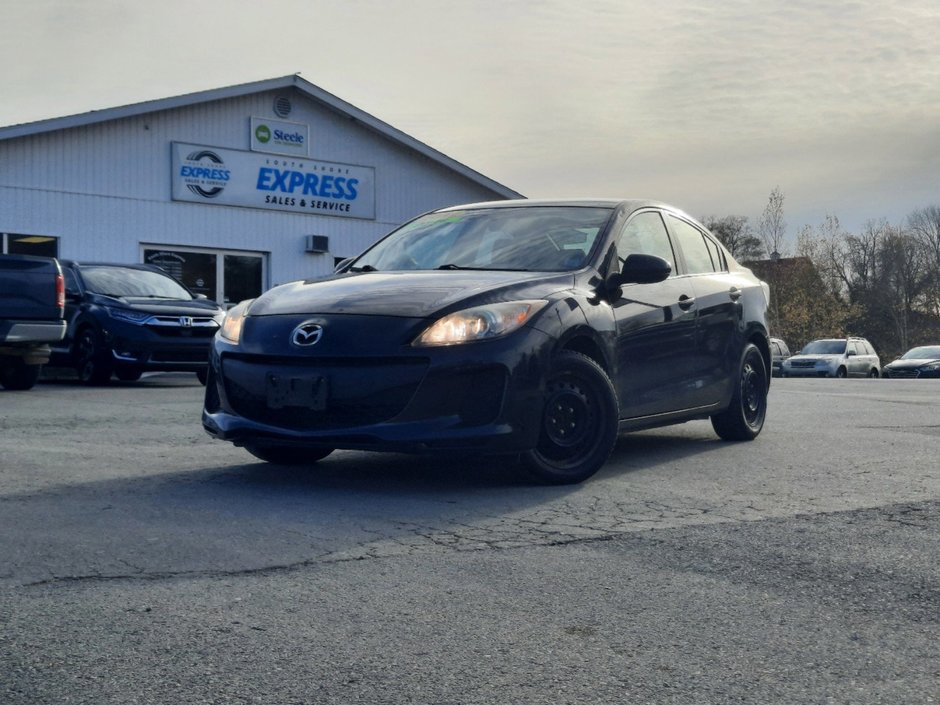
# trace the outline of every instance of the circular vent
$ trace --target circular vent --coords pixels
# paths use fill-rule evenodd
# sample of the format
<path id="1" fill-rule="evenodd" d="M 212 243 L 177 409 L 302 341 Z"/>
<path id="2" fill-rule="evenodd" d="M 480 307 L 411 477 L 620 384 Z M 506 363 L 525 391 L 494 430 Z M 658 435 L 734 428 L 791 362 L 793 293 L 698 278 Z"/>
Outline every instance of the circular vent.
<path id="1" fill-rule="evenodd" d="M 292 109 L 292 105 L 290 99 L 286 96 L 279 96 L 275 98 L 273 108 L 275 114 L 280 117 L 284 118 L 288 117 Z"/>

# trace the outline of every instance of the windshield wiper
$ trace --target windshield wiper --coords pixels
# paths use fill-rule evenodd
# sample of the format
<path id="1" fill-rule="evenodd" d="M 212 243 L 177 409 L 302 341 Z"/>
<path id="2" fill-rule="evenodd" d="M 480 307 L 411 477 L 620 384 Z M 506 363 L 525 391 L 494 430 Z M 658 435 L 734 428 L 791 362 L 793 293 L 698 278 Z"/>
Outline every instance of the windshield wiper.
<path id="1" fill-rule="evenodd" d="M 374 272 L 379 270 L 371 265 L 366 264 L 360 267 L 352 267 L 347 271 L 354 272 Z"/>

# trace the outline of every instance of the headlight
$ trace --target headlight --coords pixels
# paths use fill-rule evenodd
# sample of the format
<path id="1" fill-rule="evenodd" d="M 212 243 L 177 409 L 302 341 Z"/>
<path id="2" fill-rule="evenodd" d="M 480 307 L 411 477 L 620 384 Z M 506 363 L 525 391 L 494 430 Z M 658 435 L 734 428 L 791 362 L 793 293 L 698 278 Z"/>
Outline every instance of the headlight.
<path id="1" fill-rule="evenodd" d="M 116 319 L 130 322 L 140 324 L 151 318 L 153 314 L 146 312 L 141 312 L 128 309 L 105 306 L 104 308 L 110 316 Z"/>
<path id="2" fill-rule="evenodd" d="M 223 338 L 232 343 L 238 343 L 240 339 L 243 323 L 249 307 L 254 299 L 249 299 L 241 302 L 227 312 L 223 321 L 219 333 Z"/>
<path id="3" fill-rule="evenodd" d="M 429 327 L 412 344 L 419 347 L 451 345 L 497 338 L 513 332 L 525 324 L 534 314 L 548 303 L 539 299 L 513 302 L 498 303 L 467 309 L 450 314 L 439 319 Z"/>
<path id="4" fill-rule="evenodd" d="M 940 362 L 933 362 L 923 365 L 920 369 L 924 371 L 936 372 L 940 372 Z"/>

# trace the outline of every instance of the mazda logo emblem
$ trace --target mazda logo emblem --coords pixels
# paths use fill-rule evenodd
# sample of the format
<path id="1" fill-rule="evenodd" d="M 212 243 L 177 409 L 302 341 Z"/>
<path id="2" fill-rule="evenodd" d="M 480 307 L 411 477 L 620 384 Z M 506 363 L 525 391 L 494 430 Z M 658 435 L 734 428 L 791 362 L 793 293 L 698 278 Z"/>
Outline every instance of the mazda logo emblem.
<path id="1" fill-rule="evenodd" d="M 318 324 L 310 322 L 306 322 L 297 326 L 293 331 L 291 335 L 291 342 L 295 345 L 303 347 L 307 347 L 317 344 L 321 339 L 323 332 L 323 328 Z"/>

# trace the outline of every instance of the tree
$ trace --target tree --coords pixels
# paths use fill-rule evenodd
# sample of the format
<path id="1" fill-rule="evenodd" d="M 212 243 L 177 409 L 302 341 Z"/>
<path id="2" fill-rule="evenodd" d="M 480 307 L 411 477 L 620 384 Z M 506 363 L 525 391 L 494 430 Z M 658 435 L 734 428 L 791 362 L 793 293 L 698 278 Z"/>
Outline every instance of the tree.
<path id="1" fill-rule="evenodd" d="M 702 219 L 703 224 L 722 242 L 736 260 L 741 261 L 750 261 L 762 259 L 765 255 L 763 246 L 760 239 L 755 236 L 748 222 L 748 217 L 730 215 L 722 217 L 709 216 Z"/>
<path id="2" fill-rule="evenodd" d="M 907 228 L 912 237 L 919 241 L 924 248 L 928 261 L 929 274 L 930 279 L 927 305 L 928 311 L 934 315 L 940 315 L 940 206 L 930 206 L 913 212 L 907 219 Z"/>
<path id="3" fill-rule="evenodd" d="M 784 197 L 777 185 L 772 191 L 769 196 L 768 202 L 758 223 L 758 232 L 763 241 L 765 250 L 772 259 L 783 254 L 783 241 L 785 236 L 786 226 L 783 209 Z"/>

